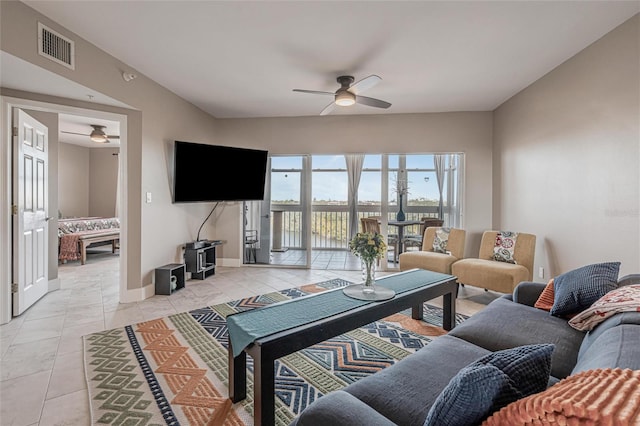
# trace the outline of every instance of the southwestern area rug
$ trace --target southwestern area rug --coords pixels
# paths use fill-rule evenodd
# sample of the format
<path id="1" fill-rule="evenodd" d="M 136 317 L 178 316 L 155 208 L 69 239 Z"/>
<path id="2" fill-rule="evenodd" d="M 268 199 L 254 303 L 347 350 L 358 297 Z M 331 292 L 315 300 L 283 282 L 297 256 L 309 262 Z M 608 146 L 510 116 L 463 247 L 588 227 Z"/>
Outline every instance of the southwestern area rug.
<path id="1" fill-rule="evenodd" d="M 335 279 L 329 281 L 238 300 L 84 336 L 84 360 L 93 424 L 108 425 L 253 425 L 253 365 L 251 357 L 247 357 L 247 400 L 234 404 L 228 399 L 227 386 L 227 331 L 225 318 L 228 314 L 349 285 L 348 281 Z M 425 304 L 423 321 L 411 319 L 410 310 L 394 315 L 279 359 L 276 363 L 276 425 L 286 426 L 307 406 L 322 395 L 338 389 L 389 366 L 420 349 L 445 332 L 442 328 L 442 309 Z M 462 315 L 457 315 L 458 324 L 467 318 Z"/>

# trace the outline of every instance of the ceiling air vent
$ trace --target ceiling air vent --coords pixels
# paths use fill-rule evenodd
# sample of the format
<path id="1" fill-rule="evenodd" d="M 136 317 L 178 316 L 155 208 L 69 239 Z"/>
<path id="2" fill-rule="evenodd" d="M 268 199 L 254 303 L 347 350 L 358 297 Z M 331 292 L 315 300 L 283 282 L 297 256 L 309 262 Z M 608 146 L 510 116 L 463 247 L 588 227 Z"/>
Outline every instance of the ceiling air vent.
<path id="1" fill-rule="evenodd" d="M 75 69 L 75 63 L 74 42 L 42 24 L 43 23 L 38 23 L 38 46 L 39 54 L 51 60 L 67 67 L 71 69 Z"/>

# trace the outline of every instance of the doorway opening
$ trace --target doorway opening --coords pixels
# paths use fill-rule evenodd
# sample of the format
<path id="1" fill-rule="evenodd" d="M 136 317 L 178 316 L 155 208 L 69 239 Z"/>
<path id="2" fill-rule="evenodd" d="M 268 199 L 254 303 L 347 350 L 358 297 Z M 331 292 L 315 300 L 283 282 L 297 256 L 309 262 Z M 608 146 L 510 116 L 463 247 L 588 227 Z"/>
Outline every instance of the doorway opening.
<path id="1" fill-rule="evenodd" d="M 5 240 L 0 248 L 0 291 L 2 295 L 0 307 L 0 325 L 9 322 L 13 314 L 13 292 L 18 276 L 15 271 L 20 262 L 20 251 L 15 255 L 13 250 L 14 238 L 14 211 L 20 211 L 20 202 L 13 184 L 16 180 L 14 162 L 15 140 L 13 136 L 13 116 L 17 110 L 28 110 L 57 116 L 64 114 L 112 121 L 118 124 L 122 136 L 118 153 L 118 161 L 126 165 L 126 150 L 127 116 L 122 114 L 18 98 L 2 97 L 2 127 L 7 130 L 0 135 L 4 141 L 0 157 L 2 164 L 7 166 L 0 178 L 2 198 L 0 217 L 0 229 L 4 235 L 13 236 Z M 120 235 L 118 248 L 120 252 L 118 266 L 121 271 L 125 271 L 126 247 L 126 185 L 124 185 L 126 174 L 124 167 L 117 172 L 118 182 L 116 186 L 120 189 L 116 198 L 120 212 Z M 58 273 L 58 248 L 49 251 L 43 266 L 49 269 L 47 292 L 61 288 Z M 49 195 L 46 217 L 50 218 L 49 228 L 57 227 L 58 215 L 57 183 Z M 56 121 L 52 142 L 57 148 L 49 150 L 49 164 L 52 169 L 50 175 L 55 173 L 53 181 L 57 182 L 58 160 L 58 133 L 60 126 Z M 120 300 L 126 293 L 126 274 L 120 273 L 118 289 Z M 53 235 L 57 238 L 55 230 L 50 230 Z"/>

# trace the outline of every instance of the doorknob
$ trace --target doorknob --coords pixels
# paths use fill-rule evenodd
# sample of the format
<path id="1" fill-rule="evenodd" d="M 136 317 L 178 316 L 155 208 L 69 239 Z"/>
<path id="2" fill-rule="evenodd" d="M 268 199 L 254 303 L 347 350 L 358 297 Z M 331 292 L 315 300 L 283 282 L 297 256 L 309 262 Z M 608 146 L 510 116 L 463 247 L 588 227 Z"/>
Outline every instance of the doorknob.
<path id="1" fill-rule="evenodd" d="M 265 214 L 265 215 L 260 216 L 264 218 L 268 218 L 271 216 L 269 214 Z"/>
<path id="2" fill-rule="evenodd" d="M 54 218 L 52 217 L 47 217 L 43 220 L 48 221 L 52 219 Z"/>

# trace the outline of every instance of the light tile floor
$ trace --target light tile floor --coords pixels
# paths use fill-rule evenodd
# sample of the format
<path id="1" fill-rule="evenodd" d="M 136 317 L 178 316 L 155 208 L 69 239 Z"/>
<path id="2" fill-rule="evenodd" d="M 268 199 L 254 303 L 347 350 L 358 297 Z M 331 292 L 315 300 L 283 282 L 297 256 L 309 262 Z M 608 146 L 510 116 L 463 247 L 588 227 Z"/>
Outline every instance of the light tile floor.
<path id="1" fill-rule="evenodd" d="M 203 281 L 189 280 L 185 288 L 169 296 L 156 296 L 140 302 L 125 304 L 118 303 L 118 255 L 105 254 L 91 256 L 91 260 L 84 266 L 75 261 L 59 267 L 61 289 L 48 294 L 21 316 L 0 327 L 0 424 L 16 426 L 29 425 L 52 426 L 58 425 L 79 426 L 91 424 L 88 398 L 82 356 L 82 335 L 121 326 L 240 298 L 336 278 L 358 281 L 362 275 L 357 270 L 303 269 L 290 269 L 252 266 L 237 268 L 219 267 L 215 275 Z M 458 312 L 471 315 L 500 295 L 467 286 L 460 289 L 457 305 Z M 440 298 L 429 303 L 440 305 Z"/>

